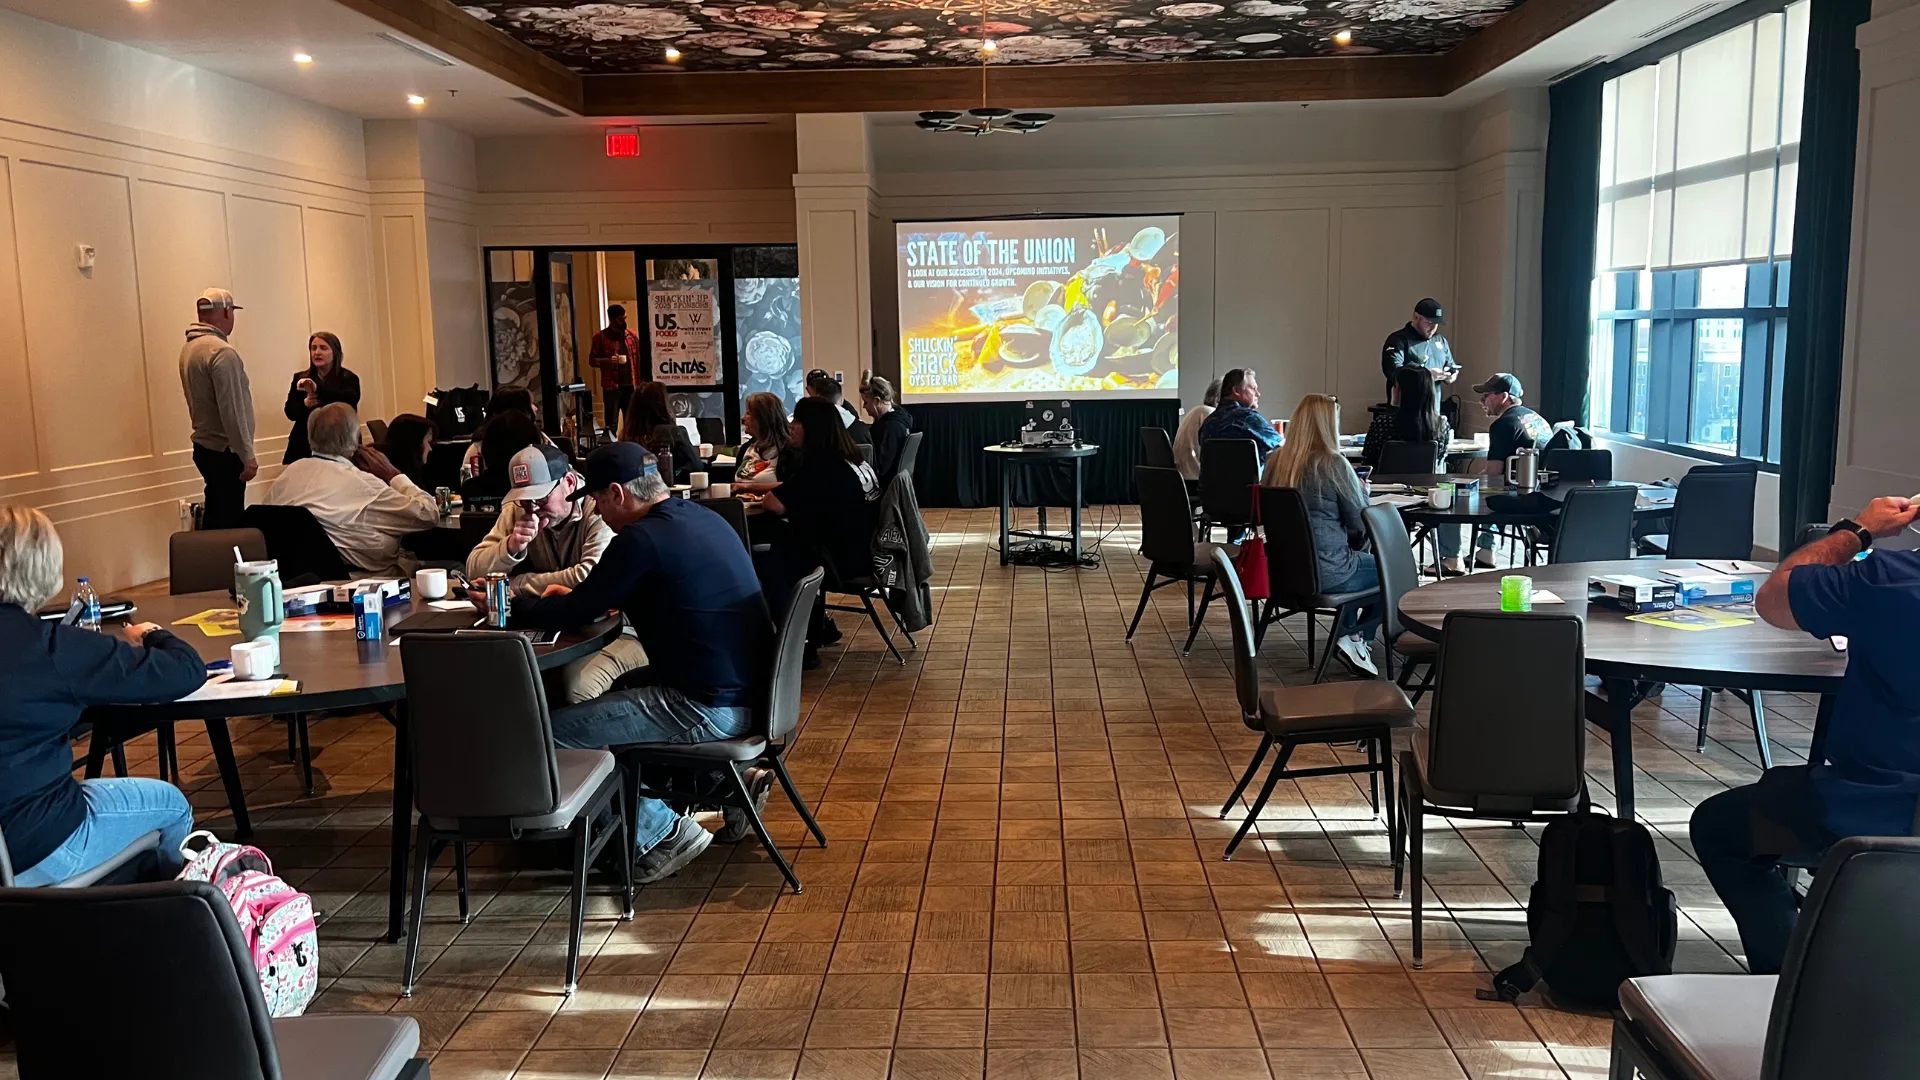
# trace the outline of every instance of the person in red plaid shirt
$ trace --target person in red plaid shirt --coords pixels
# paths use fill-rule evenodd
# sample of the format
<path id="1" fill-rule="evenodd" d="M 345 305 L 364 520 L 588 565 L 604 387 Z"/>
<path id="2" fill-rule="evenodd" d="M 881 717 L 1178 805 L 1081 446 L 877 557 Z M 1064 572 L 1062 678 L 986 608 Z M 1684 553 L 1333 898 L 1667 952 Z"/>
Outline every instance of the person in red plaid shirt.
<path id="1" fill-rule="evenodd" d="M 596 333 L 592 339 L 589 364 L 600 371 L 607 428 L 615 431 L 636 382 L 650 380 L 650 367 L 643 371 L 644 360 L 640 357 L 638 336 L 628 328 L 625 307 L 616 304 L 608 308 L 608 326 Z"/>

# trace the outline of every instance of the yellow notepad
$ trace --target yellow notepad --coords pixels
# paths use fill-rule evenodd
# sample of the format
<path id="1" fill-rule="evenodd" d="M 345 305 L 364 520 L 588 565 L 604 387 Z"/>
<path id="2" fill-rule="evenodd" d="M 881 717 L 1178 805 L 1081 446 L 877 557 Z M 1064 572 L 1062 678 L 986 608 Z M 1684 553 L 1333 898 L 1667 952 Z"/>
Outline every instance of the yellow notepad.
<path id="1" fill-rule="evenodd" d="M 1668 611 L 1652 612 L 1629 616 L 1626 620 L 1688 631 L 1703 631 L 1752 624 L 1755 620 L 1700 607 L 1686 607 Z"/>

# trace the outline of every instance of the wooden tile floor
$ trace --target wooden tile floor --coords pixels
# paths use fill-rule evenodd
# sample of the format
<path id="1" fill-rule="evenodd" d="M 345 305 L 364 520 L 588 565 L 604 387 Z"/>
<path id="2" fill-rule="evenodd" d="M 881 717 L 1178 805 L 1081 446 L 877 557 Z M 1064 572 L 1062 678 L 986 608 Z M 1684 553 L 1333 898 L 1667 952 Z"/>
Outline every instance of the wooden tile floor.
<path id="1" fill-rule="evenodd" d="M 792 895 L 754 843 L 715 847 L 679 876 L 643 891 L 634 921 L 618 922 L 613 897 L 597 894 L 590 910 L 579 993 L 561 996 L 567 918 L 563 856 L 476 849 L 476 917 L 461 926 L 445 872 L 430 903 L 417 994 L 399 998 L 400 947 L 383 943 L 392 735 L 375 716 L 325 718 L 313 724 L 318 796 L 302 797 L 281 727 L 261 721 L 236 732 L 261 845 L 322 910 L 323 987 L 313 1012 L 400 1011 L 418 1017 L 437 1080 L 1170 1080 L 1428 1080 L 1604 1077 L 1608 1023 L 1600 1016 L 1478 1001 L 1473 992 L 1520 953 L 1538 831 L 1429 821 L 1426 969 L 1410 968 L 1407 905 L 1392 898 L 1384 827 L 1351 777 L 1284 784 L 1233 863 L 1218 856 L 1236 821 L 1215 816 L 1257 741 L 1235 712 L 1225 612 L 1215 609 L 1192 653 L 1183 659 L 1184 595 L 1161 591 L 1133 643 L 1123 640 L 1142 582 L 1133 509 L 1090 512 L 1089 536 L 1105 535 L 1102 569 L 1052 572 L 998 566 L 993 511 L 933 511 L 936 619 L 902 667 L 887 657 L 870 627 L 838 615 L 848 638 L 806 682 L 806 719 L 791 765 L 832 844 L 801 847 L 801 823 L 775 792 L 769 817 L 806 886 Z M 1675 687 L 1636 716 L 1637 789 L 1643 818 L 1659 832 L 1666 876 L 1683 904 L 1679 968 L 1689 971 L 1739 971 L 1737 937 L 1685 841 L 1690 805 L 1760 771 L 1744 712 L 1717 711 L 1707 752 L 1692 749 L 1697 697 Z M 225 828 L 225 806 L 203 735 L 183 726 L 186 785 L 211 828 Z M 1770 722 L 1778 761 L 1803 757 L 1814 704 L 1773 694 Z M 1303 623 L 1297 618 L 1265 641 L 1264 678 L 1304 682 Z M 1587 752 L 1597 802 L 1609 802 L 1608 751 L 1596 734 Z M 135 773 L 153 775 L 151 742 L 133 749 Z"/>

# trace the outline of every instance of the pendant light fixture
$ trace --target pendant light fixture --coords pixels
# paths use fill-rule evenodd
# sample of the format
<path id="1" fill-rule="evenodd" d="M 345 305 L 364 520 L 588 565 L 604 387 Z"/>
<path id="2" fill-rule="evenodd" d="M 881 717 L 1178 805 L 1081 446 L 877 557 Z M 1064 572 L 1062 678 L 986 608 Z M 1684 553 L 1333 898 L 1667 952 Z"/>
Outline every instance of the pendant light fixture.
<path id="1" fill-rule="evenodd" d="M 924 130 L 979 136 L 1004 133 L 1025 134 L 1038 130 L 1054 118 L 1054 113 L 1022 111 L 988 105 L 988 73 L 989 63 L 998 46 L 988 34 L 989 21 L 986 1 L 982 0 L 980 18 L 981 43 L 978 51 L 981 81 L 981 105 L 964 113 L 948 110 L 921 111 L 915 125 Z"/>

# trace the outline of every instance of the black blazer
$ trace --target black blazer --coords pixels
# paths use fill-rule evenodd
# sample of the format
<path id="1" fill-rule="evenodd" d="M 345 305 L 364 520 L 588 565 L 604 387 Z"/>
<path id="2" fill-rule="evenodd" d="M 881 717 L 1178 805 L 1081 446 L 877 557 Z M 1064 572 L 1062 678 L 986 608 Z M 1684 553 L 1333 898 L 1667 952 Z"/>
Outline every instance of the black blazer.
<path id="1" fill-rule="evenodd" d="M 314 377 L 311 366 L 291 377 L 284 413 L 293 422 L 282 464 L 290 464 L 311 455 L 306 421 L 312 411 L 305 403 L 305 395 L 297 386 L 301 379 Z M 320 404 L 346 403 L 357 410 L 361 397 L 360 383 L 356 374 L 337 363 L 325 379 L 316 379 L 316 395 Z"/>

